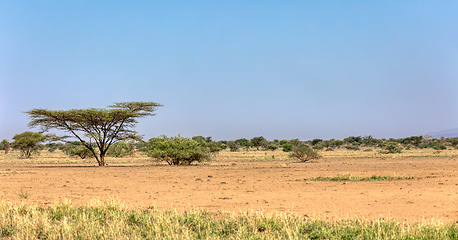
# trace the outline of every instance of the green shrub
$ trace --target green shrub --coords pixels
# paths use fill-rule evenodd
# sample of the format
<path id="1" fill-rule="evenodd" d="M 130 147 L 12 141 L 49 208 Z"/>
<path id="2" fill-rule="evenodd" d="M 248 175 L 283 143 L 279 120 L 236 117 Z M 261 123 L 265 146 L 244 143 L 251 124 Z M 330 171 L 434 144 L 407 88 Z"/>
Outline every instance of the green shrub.
<path id="1" fill-rule="evenodd" d="M 385 151 L 386 149 L 387 153 L 400 153 L 402 152 L 402 148 L 400 147 L 398 143 L 394 142 L 388 142 L 387 146 L 386 144 Z"/>
<path id="2" fill-rule="evenodd" d="M 338 148 L 344 144 L 344 141 L 340 140 L 334 140 L 331 142 L 331 146 L 338 147 Z"/>
<path id="3" fill-rule="evenodd" d="M 6 155 L 7 153 L 8 155 L 8 153 L 10 149 L 10 144 L 8 140 L 5 139 L 1 141 L 0 144 L 1 150 L 4 150 Z"/>
<path id="4" fill-rule="evenodd" d="M 362 144 L 363 140 L 361 136 L 349 136 L 351 137 L 346 137 L 348 138 L 343 139 L 344 143 L 349 144 L 356 145 L 358 146 Z"/>
<path id="5" fill-rule="evenodd" d="M 118 142 L 110 146 L 107 152 L 107 156 L 116 157 L 116 158 L 130 156 L 134 155 L 135 146 L 135 142 L 134 141 L 130 141 L 128 142 L 124 141 L 122 142 Z"/>
<path id="6" fill-rule="evenodd" d="M 319 144 L 314 146 L 313 145 L 313 149 L 317 150 L 321 150 L 324 149 L 324 145 Z"/>
<path id="7" fill-rule="evenodd" d="M 458 138 L 456 137 L 454 138 L 452 138 L 448 139 L 448 141 L 452 146 L 453 147 L 456 149 L 458 148 Z"/>
<path id="8" fill-rule="evenodd" d="M 296 147 L 294 147 L 294 148 L 290 155 L 291 158 L 295 158 L 301 161 L 301 162 L 305 162 L 313 159 L 317 159 L 321 158 L 321 156 L 307 145 L 300 145 Z"/>
<path id="9" fill-rule="evenodd" d="M 72 157 L 77 156 L 81 158 L 82 159 L 94 157 L 91 151 L 80 142 L 78 141 L 74 141 L 72 142 L 68 142 L 63 146 L 62 147 L 62 151 L 64 151 L 68 156 Z"/>
<path id="10" fill-rule="evenodd" d="M 289 143 L 286 143 L 282 145 L 282 148 L 283 152 L 291 152 L 293 148 L 293 145 Z"/>
<path id="11" fill-rule="evenodd" d="M 446 146 L 442 145 L 438 142 L 434 141 L 432 141 L 428 143 L 427 144 L 423 143 L 418 146 L 420 149 L 431 148 L 437 150 L 443 150 L 447 149 Z"/>
<path id="12" fill-rule="evenodd" d="M 62 145 L 64 144 L 60 143 L 55 143 L 52 142 L 45 144 L 45 148 L 46 147 L 48 151 L 52 153 L 53 152 L 57 149 Z"/>
<path id="13" fill-rule="evenodd" d="M 237 143 L 233 141 L 229 141 L 228 144 L 229 147 L 231 152 L 236 152 L 240 149 L 239 148 Z"/>
<path id="14" fill-rule="evenodd" d="M 259 149 L 259 147 L 264 147 L 264 148 L 268 145 L 268 141 L 262 136 L 258 137 L 255 137 L 250 140 L 251 146 L 257 147 L 256 148 L 258 151 Z"/>
<path id="15" fill-rule="evenodd" d="M 423 143 L 421 144 L 419 144 L 418 148 L 423 149 L 428 148 L 428 145 Z"/>
<path id="16" fill-rule="evenodd" d="M 220 147 L 222 151 L 223 150 L 227 149 L 228 145 L 227 147 L 227 144 L 223 143 L 220 143 Z"/>
<path id="17" fill-rule="evenodd" d="M 300 140 L 296 138 L 297 139 L 293 139 L 289 140 L 289 143 L 293 145 L 294 146 L 298 146 L 302 143 L 301 142 Z"/>
<path id="18" fill-rule="evenodd" d="M 447 148 L 448 147 L 439 144 L 436 144 L 432 145 L 432 148 L 436 150 L 446 150 Z"/>
<path id="19" fill-rule="evenodd" d="M 191 138 L 193 139 L 192 140 L 199 142 L 205 142 L 206 138 L 202 136 L 195 136 Z"/>
<path id="20" fill-rule="evenodd" d="M 352 145 L 348 145 L 344 147 L 349 150 L 353 150 L 356 151 L 361 149 L 357 146 Z"/>
<path id="21" fill-rule="evenodd" d="M 220 141 L 217 142 L 220 144 L 220 148 L 223 150 L 227 149 L 228 145 L 228 142 L 224 140 Z"/>
<path id="22" fill-rule="evenodd" d="M 273 144 L 269 145 L 268 144 L 267 149 L 268 149 L 273 151 L 279 148 L 278 147 L 277 145 L 271 145 Z"/>
<path id="23" fill-rule="evenodd" d="M 314 146 L 323 141 L 322 139 L 314 139 L 309 143 L 313 146 Z"/>
<path id="24" fill-rule="evenodd" d="M 204 145 L 198 142 L 191 139 L 179 136 L 173 137 L 162 136 L 158 138 L 153 138 L 149 140 L 142 150 L 150 157 L 154 158 L 160 161 L 166 161 L 170 165 L 189 165 L 194 162 L 202 162 L 210 158 L 209 149 Z"/>
<path id="25" fill-rule="evenodd" d="M 385 148 L 386 144 L 385 142 L 379 142 L 381 143 L 377 144 L 377 147 L 382 148 L 382 149 Z"/>
<path id="26" fill-rule="evenodd" d="M 252 142 L 249 142 L 251 141 L 245 138 L 240 138 L 242 139 L 238 139 L 234 141 L 234 142 L 238 145 L 236 149 L 235 146 L 233 149 L 235 149 L 234 151 L 238 151 L 238 147 L 246 148 L 244 149 L 247 151 L 248 151 L 250 147 L 254 146 Z"/>
<path id="27" fill-rule="evenodd" d="M 207 147 L 209 152 L 215 155 L 222 150 L 222 144 L 218 142 L 214 142 L 212 141 L 210 142 L 205 142 L 204 146 L 206 146 Z"/>

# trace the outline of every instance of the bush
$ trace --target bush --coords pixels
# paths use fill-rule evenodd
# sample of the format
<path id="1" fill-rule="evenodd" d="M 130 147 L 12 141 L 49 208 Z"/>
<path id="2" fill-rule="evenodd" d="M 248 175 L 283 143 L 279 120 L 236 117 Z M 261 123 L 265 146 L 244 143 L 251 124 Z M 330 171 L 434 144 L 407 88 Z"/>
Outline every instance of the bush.
<path id="1" fill-rule="evenodd" d="M 296 138 L 297 139 L 292 139 L 288 142 L 294 146 L 298 146 L 302 143 L 301 142 L 300 140 Z"/>
<path id="2" fill-rule="evenodd" d="M 7 153 L 8 155 L 8 153 L 10 149 L 10 144 L 8 140 L 5 139 L 0 142 L 1 150 L 4 150 L 6 155 Z"/>
<path id="3" fill-rule="evenodd" d="M 232 141 L 231 141 L 227 143 L 229 144 L 228 145 L 229 147 L 231 152 L 237 152 L 239 149 L 238 144 L 236 142 Z"/>
<path id="4" fill-rule="evenodd" d="M 207 147 L 200 143 L 191 139 L 179 136 L 177 137 L 172 137 L 162 136 L 158 138 L 154 138 L 150 139 L 143 149 L 142 149 L 147 155 L 160 161 L 166 161 L 170 165 L 189 165 L 194 162 L 202 162 L 210 158 L 209 150 Z"/>
<path id="5" fill-rule="evenodd" d="M 220 143 L 220 147 L 222 151 L 223 150 L 227 149 L 228 145 L 227 147 L 227 144 L 223 143 Z"/>
<path id="6" fill-rule="evenodd" d="M 322 139 L 314 139 L 311 141 L 311 145 L 314 146 L 323 141 Z"/>
<path id="7" fill-rule="evenodd" d="M 253 143 L 249 141 L 249 140 L 245 138 L 240 138 L 242 139 L 238 139 L 234 141 L 237 146 L 237 148 L 236 148 L 233 146 L 234 147 L 230 150 L 233 151 L 232 149 L 234 149 L 234 151 L 238 151 L 238 147 L 246 148 L 245 149 L 247 152 L 251 146 L 252 148 L 253 144 Z"/>
<path id="8" fill-rule="evenodd" d="M 220 148 L 223 150 L 227 149 L 228 145 L 227 147 L 227 141 L 224 140 L 222 141 L 217 142 L 220 144 Z"/>
<path id="9" fill-rule="evenodd" d="M 361 136 L 352 136 L 348 137 L 344 139 L 343 138 L 344 143 L 348 144 L 357 145 L 358 145 L 358 146 L 362 144 L 363 140 Z"/>
<path id="10" fill-rule="evenodd" d="M 260 146 L 264 147 L 267 146 L 267 140 L 262 136 L 258 137 L 255 137 L 250 140 L 251 146 L 257 147 L 256 148 L 258 151 Z"/>
<path id="11" fill-rule="evenodd" d="M 448 140 L 449 142 L 452 146 L 453 147 L 456 149 L 458 148 L 458 138 L 454 137 L 456 138 L 452 138 Z"/>
<path id="12" fill-rule="evenodd" d="M 343 142 L 345 141 L 339 140 L 334 140 L 331 142 L 331 146 L 333 146 L 338 148 L 345 143 Z"/>
<path id="13" fill-rule="evenodd" d="M 290 155 L 291 158 L 296 158 L 300 160 L 301 162 L 305 162 L 313 159 L 317 159 L 321 158 L 321 156 L 307 145 L 301 145 L 294 148 Z"/>
<path id="14" fill-rule="evenodd" d="M 382 149 L 386 147 L 387 143 L 384 139 L 383 141 L 380 141 L 377 145 L 377 147 L 382 148 Z"/>
<path id="15" fill-rule="evenodd" d="M 448 148 L 446 146 L 438 144 L 434 144 L 433 146 L 432 144 L 432 148 L 435 150 L 445 150 Z"/>
<path id="16" fill-rule="evenodd" d="M 277 145 L 268 145 L 267 148 L 268 149 L 273 151 L 279 148 L 278 147 Z"/>
<path id="17" fill-rule="evenodd" d="M 60 143 L 54 143 L 50 142 L 50 143 L 45 144 L 45 146 L 48 150 L 48 151 L 52 153 L 53 152 L 57 149 L 62 145 L 64 144 Z"/>
<path id="18" fill-rule="evenodd" d="M 321 150 L 324 149 L 324 146 L 320 144 L 313 146 L 313 149 L 317 150 Z"/>
<path id="19" fill-rule="evenodd" d="M 428 148 L 428 145 L 423 143 L 421 144 L 419 144 L 418 148 L 423 149 Z"/>
<path id="20" fill-rule="evenodd" d="M 387 152 L 388 153 L 400 153 L 402 152 L 402 148 L 400 147 L 398 143 L 394 142 L 390 142 L 386 145 L 385 149 Z"/>
<path id="21" fill-rule="evenodd" d="M 353 150 L 356 151 L 361 149 L 358 147 L 358 146 L 348 145 L 344 147 L 349 150 Z"/>
<path id="22" fill-rule="evenodd" d="M 202 136 L 195 136 L 191 138 L 193 139 L 192 140 L 199 142 L 205 142 L 206 138 Z"/>
<path id="23" fill-rule="evenodd" d="M 222 150 L 222 146 L 223 144 L 219 142 L 215 142 L 211 141 L 212 142 L 205 142 L 204 146 L 206 146 L 207 147 L 209 152 L 215 155 Z"/>
<path id="24" fill-rule="evenodd" d="M 293 148 L 293 145 L 289 143 L 286 143 L 282 145 L 282 150 L 285 152 L 291 152 Z"/>
<path id="25" fill-rule="evenodd" d="M 82 159 L 93 157 L 93 155 L 91 151 L 80 142 L 78 141 L 72 141 L 74 142 L 69 142 L 62 146 L 62 150 L 69 156 L 72 157 L 76 156 L 81 158 Z"/>
<path id="26" fill-rule="evenodd" d="M 418 145 L 420 146 L 417 146 L 421 149 L 430 148 L 437 150 L 443 150 L 447 149 L 446 146 L 442 145 L 438 142 L 430 142 L 426 144 L 424 143 Z"/>
<path id="27" fill-rule="evenodd" d="M 130 156 L 134 155 L 135 146 L 135 142 L 133 141 L 126 142 L 124 141 L 122 142 L 118 142 L 110 146 L 107 152 L 107 156 L 108 156 L 117 157 L 115 158 Z"/>

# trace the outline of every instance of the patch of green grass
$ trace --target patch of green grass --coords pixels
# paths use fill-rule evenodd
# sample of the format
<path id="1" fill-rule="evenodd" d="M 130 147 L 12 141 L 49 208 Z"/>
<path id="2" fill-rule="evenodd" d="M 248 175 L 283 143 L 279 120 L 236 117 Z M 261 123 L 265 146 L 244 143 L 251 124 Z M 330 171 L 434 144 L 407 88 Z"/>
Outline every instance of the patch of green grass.
<path id="1" fill-rule="evenodd" d="M 167 211 L 152 208 L 131 210 L 117 201 L 97 202 L 84 206 L 73 206 L 70 202 L 66 201 L 50 207 L 39 207 L 32 205 L 15 206 L 8 203 L 0 203 L 0 238 L 23 239 L 170 239 L 458 239 L 458 224 L 435 223 L 427 224 L 410 224 L 381 219 L 372 221 L 365 221 L 358 219 L 352 219 L 328 221 L 306 218 L 290 213 L 266 214 L 262 212 L 226 213 L 219 211 L 215 213 L 202 210 L 179 211 L 175 210 Z"/>
<path id="2" fill-rule="evenodd" d="M 405 180 L 414 179 L 414 177 L 410 177 L 392 176 L 385 176 L 373 175 L 369 177 L 364 177 L 354 176 L 350 174 L 346 173 L 346 174 L 339 175 L 334 177 L 320 177 L 310 178 L 307 180 L 318 181 L 382 181 L 401 180 Z"/>

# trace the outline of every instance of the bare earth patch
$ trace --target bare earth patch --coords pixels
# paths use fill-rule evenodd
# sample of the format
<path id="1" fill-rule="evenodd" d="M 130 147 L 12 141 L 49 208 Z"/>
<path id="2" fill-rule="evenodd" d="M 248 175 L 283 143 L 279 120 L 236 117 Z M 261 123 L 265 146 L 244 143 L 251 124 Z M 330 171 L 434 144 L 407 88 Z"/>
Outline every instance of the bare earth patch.
<path id="1" fill-rule="evenodd" d="M 178 166 L 159 165 L 147 162 L 110 164 L 106 167 L 96 167 L 90 163 L 67 164 L 1 163 L 0 168 L 0 201 L 16 203 L 34 203 L 40 205 L 54 204 L 60 200 L 69 199 L 75 204 L 86 204 L 92 199 L 104 199 L 115 198 L 125 202 L 127 206 L 134 208 L 155 207 L 161 209 L 179 208 L 184 209 L 192 208 L 238 212 L 243 211 L 262 210 L 268 212 L 292 212 L 312 218 L 359 218 L 365 220 L 371 220 L 383 217 L 401 221 L 415 222 L 437 219 L 447 221 L 458 221 L 458 162 L 456 157 L 343 158 L 335 157 L 326 157 L 315 162 L 301 163 L 291 160 L 247 161 L 241 158 L 233 158 L 229 157 L 205 164 L 190 166 Z M 354 176 L 367 177 L 372 175 L 414 177 L 414 179 L 386 181 L 311 181 L 315 177 L 334 177 L 343 174 L 350 174 Z"/>

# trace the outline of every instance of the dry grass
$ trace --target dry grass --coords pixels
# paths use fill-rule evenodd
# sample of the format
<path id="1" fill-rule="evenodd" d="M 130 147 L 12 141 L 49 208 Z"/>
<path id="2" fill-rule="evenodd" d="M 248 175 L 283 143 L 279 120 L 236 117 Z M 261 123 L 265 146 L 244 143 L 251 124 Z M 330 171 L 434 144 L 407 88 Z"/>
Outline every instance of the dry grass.
<path id="1" fill-rule="evenodd" d="M 182 211 L 174 209 L 166 211 L 153 208 L 130 210 L 121 202 L 115 200 L 103 201 L 94 201 L 85 206 L 73 206 L 70 201 L 65 200 L 50 207 L 38 207 L 34 205 L 25 205 L 15 206 L 9 203 L 0 203 L 0 238 L 23 239 L 458 239 L 458 226 L 454 224 L 445 224 L 439 221 L 416 224 L 399 223 L 388 219 L 380 219 L 373 221 L 366 221 L 358 219 L 320 220 L 308 218 L 289 213 L 271 214 L 266 214 L 262 212 L 243 212 L 239 213 L 217 212 L 210 212 L 203 210 L 192 210 Z"/>

